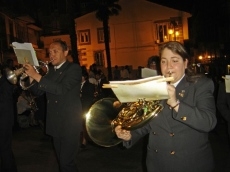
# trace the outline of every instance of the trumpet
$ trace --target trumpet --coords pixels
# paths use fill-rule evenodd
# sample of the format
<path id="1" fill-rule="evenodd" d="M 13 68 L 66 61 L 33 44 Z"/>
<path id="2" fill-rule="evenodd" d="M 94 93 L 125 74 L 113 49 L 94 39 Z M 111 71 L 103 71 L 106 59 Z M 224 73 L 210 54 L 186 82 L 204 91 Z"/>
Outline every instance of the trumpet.
<path id="1" fill-rule="evenodd" d="M 36 82 L 31 83 L 25 82 L 28 80 L 28 76 L 25 72 L 25 70 L 23 66 L 22 68 L 16 69 L 18 70 L 13 70 L 13 71 L 8 68 L 6 70 L 6 76 L 9 82 L 13 84 L 17 84 L 18 82 L 18 78 L 20 75 L 19 83 L 23 90 L 26 90 L 32 86 Z M 47 62 L 39 61 L 39 66 L 33 66 L 37 73 L 41 74 L 42 76 L 46 75 L 49 71 L 49 67 L 48 66 L 52 61 Z"/>

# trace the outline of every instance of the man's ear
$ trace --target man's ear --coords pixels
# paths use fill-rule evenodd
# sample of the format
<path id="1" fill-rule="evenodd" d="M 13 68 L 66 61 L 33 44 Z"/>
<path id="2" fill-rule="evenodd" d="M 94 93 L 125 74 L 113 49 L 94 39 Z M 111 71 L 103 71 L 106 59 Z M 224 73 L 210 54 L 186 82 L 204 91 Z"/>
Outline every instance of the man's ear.
<path id="1" fill-rule="evenodd" d="M 187 69 L 188 65 L 188 59 L 185 59 L 185 69 Z"/>
<path id="2" fill-rule="evenodd" d="M 69 50 L 65 50 L 67 51 L 64 51 L 64 55 L 67 56 L 69 52 Z"/>

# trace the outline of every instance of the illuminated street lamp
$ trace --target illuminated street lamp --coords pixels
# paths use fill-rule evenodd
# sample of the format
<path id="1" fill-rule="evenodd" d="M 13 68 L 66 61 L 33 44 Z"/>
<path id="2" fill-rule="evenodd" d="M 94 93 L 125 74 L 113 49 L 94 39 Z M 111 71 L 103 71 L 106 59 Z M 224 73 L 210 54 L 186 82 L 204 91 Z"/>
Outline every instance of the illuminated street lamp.
<path id="1" fill-rule="evenodd" d="M 177 42 L 177 38 L 179 35 L 179 31 L 176 31 L 175 34 L 175 39 Z"/>
<path id="2" fill-rule="evenodd" d="M 172 40 L 172 36 L 174 32 L 174 30 L 173 29 L 169 29 L 168 32 L 169 34 L 169 36 L 170 40 L 169 38 L 170 42 Z"/>

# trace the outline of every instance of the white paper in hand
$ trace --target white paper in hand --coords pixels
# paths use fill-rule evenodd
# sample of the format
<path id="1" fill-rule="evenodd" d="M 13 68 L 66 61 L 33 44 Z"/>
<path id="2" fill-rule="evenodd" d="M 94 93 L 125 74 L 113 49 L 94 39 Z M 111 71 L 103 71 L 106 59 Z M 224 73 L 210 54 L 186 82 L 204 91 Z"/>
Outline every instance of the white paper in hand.
<path id="1" fill-rule="evenodd" d="M 225 77 L 225 81 L 226 93 L 230 93 L 230 75 L 226 75 Z"/>
<path id="2" fill-rule="evenodd" d="M 19 64 L 23 64 L 28 63 L 34 66 L 39 66 L 39 65 L 36 55 L 35 51 L 31 43 L 22 43 L 14 42 L 12 43 L 14 51 L 17 57 L 17 59 Z"/>
<path id="3" fill-rule="evenodd" d="M 154 100 L 159 100 L 168 99 L 167 82 L 163 81 L 160 81 L 165 78 L 162 76 L 154 76 L 156 77 L 151 77 L 143 79 L 136 80 L 122 81 L 110 81 L 110 85 L 115 85 L 114 89 L 112 86 L 112 89 L 119 101 L 123 103 L 128 102 L 134 102 L 139 100 L 137 99 L 146 99 L 147 101 Z"/>
<path id="4" fill-rule="evenodd" d="M 150 77 L 157 76 L 157 71 L 152 69 L 146 68 L 142 68 L 141 71 L 141 77 L 144 78 Z"/>

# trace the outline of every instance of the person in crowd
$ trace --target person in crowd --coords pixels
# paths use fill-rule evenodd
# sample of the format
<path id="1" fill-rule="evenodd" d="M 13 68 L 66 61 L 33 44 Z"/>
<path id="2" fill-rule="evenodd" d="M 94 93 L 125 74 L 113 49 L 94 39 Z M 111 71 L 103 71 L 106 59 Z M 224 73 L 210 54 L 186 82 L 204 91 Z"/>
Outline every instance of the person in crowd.
<path id="1" fill-rule="evenodd" d="M 14 121 L 13 130 L 15 131 L 20 130 L 20 127 L 17 121 L 17 102 L 19 95 L 20 97 L 21 90 L 21 86 L 20 88 L 19 84 L 15 84 L 14 87 L 14 92 L 13 96 L 14 100 Z M 5 69 L 12 71 L 16 70 L 16 67 L 14 65 L 14 60 L 10 58 L 9 57 L 6 61 L 4 68 Z"/>
<path id="2" fill-rule="evenodd" d="M 126 66 L 121 66 L 120 74 L 121 78 L 121 80 L 128 80 L 129 78 L 129 71 Z"/>
<path id="3" fill-rule="evenodd" d="M 126 65 L 125 64 L 125 68 L 128 72 L 128 76 L 127 79 L 131 79 L 132 78 L 132 74 L 130 66 Z"/>
<path id="4" fill-rule="evenodd" d="M 85 116 L 94 102 L 94 99 L 95 85 L 89 82 L 88 77 L 88 75 L 87 71 L 82 71 L 82 79 L 80 95 L 81 98 L 83 117 L 84 120 Z M 87 144 L 87 139 L 88 137 L 85 124 L 85 120 L 84 121 L 83 123 L 82 140 L 81 148 L 85 148 Z"/>
<path id="5" fill-rule="evenodd" d="M 159 56 L 153 56 L 149 57 L 147 62 L 147 66 L 149 69 L 156 70 L 157 71 L 157 75 L 161 74 L 160 73 L 160 67 L 159 60 L 160 60 Z"/>
<path id="6" fill-rule="evenodd" d="M 12 149 L 12 130 L 14 123 L 14 99 L 13 95 L 14 91 L 14 86 L 8 82 L 5 75 L 4 70 L 2 66 L 0 66 L 0 110 L 1 108 L 0 117 L 0 171 L 3 172 L 16 172 L 17 168 Z"/>
<path id="7" fill-rule="evenodd" d="M 46 130 L 46 134 L 52 136 L 55 150 L 58 159 L 61 172 L 77 172 L 77 166 L 75 160 L 78 150 L 80 142 L 80 133 L 82 129 L 82 107 L 80 97 L 80 92 L 82 71 L 80 65 L 67 61 L 68 49 L 67 44 L 61 40 L 57 40 L 50 44 L 49 51 L 49 55 L 52 65 L 49 69 L 49 73 L 43 76 L 36 72 L 32 65 L 28 64 L 24 64 L 25 72 L 30 78 L 30 82 L 36 82 L 30 89 L 34 95 L 38 96 L 46 93 L 47 105 Z"/>
<path id="8" fill-rule="evenodd" d="M 82 66 L 82 71 L 86 72 L 87 74 L 88 72 L 88 79 L 90 83 L 94 84 L 95 87 L 97 84 L 97 80 L 95 78 L 95 70 L 93 70 L 93 65 L 91 65 L 89 69 L 89 73 L 88 71 L 86 67 L 87 66 Z"/>
<path id="9" fill-rule="evenodd" d="M 15 70 L 16 69 L 14 65 L 14 60 L 10 58 L 6 60 L 6 64 L 7 68 L 9 68 L 11 70 Z"/>
<path id="10" fill-rule="evenodd" d="M 213 98 L 214 85 L 212 80 L 203 75 L 195 75 L 193 72 L 192 74 L 188 64 L 189 56 L 184 47 L 181 43 L 175 41 L 171 41 L 162 45 L 160 49 L 160 65 L 163 76 L 167 77 L 171 76 L 175 79 L 167 84 L 168 96 L 170 97 L 166 100 L 162 100 L 161 103 L 164 107 L 162 111 L 146 125 L 135 130 L 130 131 L 122 129 L 121 126 L 116 126 L 115 130 L 117 137 L 123 139 L 123 145 L 128 148 L 130 147 L 142 137 L 149 134 L 147 149 L 147 153 L 146 164 L 148 172 L 198 172 L 210 172 L 214 170 L 213 154 L 208 137 L 209 133 L 215 126 L 217 122 L 215 113 L 216 111 L 214 97 Z"/>
<path id="11" fill-rule="evenodd" d="M 217 100 L 216 103 L 219 114 L 221 115 L 226 122 L 227 123 L 228 133 L 228 139 L 230 144 L 230 92 L 227 92 L 226 89 L 226 84 L 228 84 L 224 82 L 220 82 L 219 84 L 217 96 Z"/>
<path id="12" fill-rule="evenodd" d="M 21 93 L 19 97 L 18 96 L 17 107 L 17 121 L 19 125 L 20 128 L 27 128 L 30 126 L 37 126 L 38 124 L 37 120 L 35 118 L 35 114 L 38 109 L 37 105 L 35 101 L 34 96 L 32 96 L 31 92 L 30 92 L 27 90 L 21 90 Z"/>
<path id="13" fill-rule="evenodd" d="M 120 80 L 121 77 L 120 73 L 121 73 L 119 68 L 116 64 L 113 72 L 114 76 L 114 80 Z"/>
<path id="14" fill-rule="evenodd" d="M 95 92 L 96 101 L 97 100 L 99 100 L 103 98 L 108 97 L 109 93 L 109 89 L 107 89 L 103 88 L 103 84 L 108 84 L 108 82 L 105 76 L 104 77 L 104 73 L 100 70 L 96 73 L 95 77 L 97 81 Z"/>

